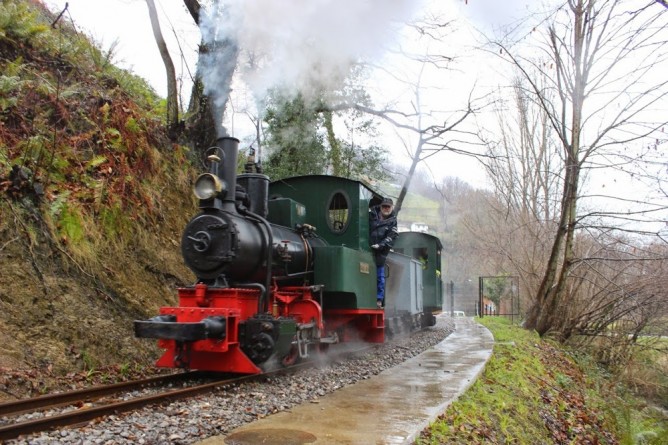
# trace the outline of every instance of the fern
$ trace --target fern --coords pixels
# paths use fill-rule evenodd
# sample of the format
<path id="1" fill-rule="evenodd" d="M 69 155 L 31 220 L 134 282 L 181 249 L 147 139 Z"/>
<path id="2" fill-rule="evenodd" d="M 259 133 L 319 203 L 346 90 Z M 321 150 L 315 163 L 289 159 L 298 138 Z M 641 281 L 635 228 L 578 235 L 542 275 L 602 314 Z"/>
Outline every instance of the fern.
<path id="1" fill-rule="evenodd" d="M 9 0 L 5 0 L 0 5 L 0 40 L 29 40 L 45 32 L 49 29 L 45 24 L 38 22 L 36 13 L 30 9 L 24 2 L 20 2 Z"/>
<path id="2" fill-rule="evenodd" d="M 139 134 L 142 130 L 136 119 L 133 117 L 129 117 L 126 121 L 125 128 L 127 131 L 133 134 Z"/>
<path id="3" fill-rule="evenodd" d="M 109 143 L 114 150 L 125 152 L 126 148 L 123 144 L 123 138 L 121 133 L 118 129 L 114 128 L 107 128 L 105 131 L 106 138 Z"/>
<path id="4" fill-rule="evenodd" d="M 86 163 L 85 168 L 86 170 L 93 169 L 108 161 L 107 157 L 106 156 L 98 155 Z"/>
<path id="5" fill-rule="evenodd" d="M 83 220 L 82 216 L 76 207 L 72 207 L 70 204 L 66 204 L 62 210 L 59 225 L 60 232 L 67 242 L 72 243 L 76 243 L 82 240 L 84 236 L 83 224 Z"/>
<path id="6" fill-rule="evenodd" d="M 57 220 L 64 208 L 67 204 L 68 197 L 70 196 L 70 191 L 65 191 L 65 192 L 58 194 L 55 198 L 51 203 L 48 210 L 50 215 L 53 220 Z"/>
<path id="7" fill-rule="evenodd" d="M 2 75 L 0 78 L 0 112 L 3 112 L 12 107 L 16 106 L 18 102 L 18 93 L 22 85 L 22 82 L 18 76 L 8 76 Z"/>

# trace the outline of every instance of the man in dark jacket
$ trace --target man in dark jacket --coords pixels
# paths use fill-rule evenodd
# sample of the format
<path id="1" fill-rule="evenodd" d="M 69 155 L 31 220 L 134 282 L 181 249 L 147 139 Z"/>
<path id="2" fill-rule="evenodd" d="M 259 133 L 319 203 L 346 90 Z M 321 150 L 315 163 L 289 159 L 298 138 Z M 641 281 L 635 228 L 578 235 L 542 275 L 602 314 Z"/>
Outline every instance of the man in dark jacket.
<path id="1" fill-rule="evenodd" d="M 380 205 L 370 208 L 369 215 L 370 236 L 369 237 L 370 246 L 374 255 L 374 259 L 377 269 L 377 307 L 382 308 L 384 304 L 385 288 L 385 262 L 388 254 L 394 243 L 398 235 L 397 222 L 392 199 L 384 198 Z"/>

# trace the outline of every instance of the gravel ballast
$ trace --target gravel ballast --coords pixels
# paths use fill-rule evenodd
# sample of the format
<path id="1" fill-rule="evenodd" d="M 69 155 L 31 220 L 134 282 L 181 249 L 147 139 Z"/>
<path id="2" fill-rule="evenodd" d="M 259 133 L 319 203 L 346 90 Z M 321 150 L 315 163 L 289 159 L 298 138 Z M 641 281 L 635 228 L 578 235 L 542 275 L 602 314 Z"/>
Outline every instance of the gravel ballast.
<path id="1" fill-rule="evenodd" d="M 105 445 L 136 444 L 190 444 L 214 435 L 223 435 L 242 425 L 301 404 L 317 402 L 320 397 L 346 386 L 371 377 L 411 358 L 445 339 L 454 329 L 453 319 L 439 316 L 437 325 L 407 337 L 396 339 L 375 347 L 369 352 L 350 358 L 322 362 L 310 368 L 299 370 L 293 374 L 267 377 L 258 382 L 249 382 L 223 389 L 211 394 L 160 406 L 154 406 L 128 413 L 105 417 L 80 428 L 68 428 L 10 441 L 7 443 L 21 445 L 71 444 L 84 445 L 101 444 Z"/>

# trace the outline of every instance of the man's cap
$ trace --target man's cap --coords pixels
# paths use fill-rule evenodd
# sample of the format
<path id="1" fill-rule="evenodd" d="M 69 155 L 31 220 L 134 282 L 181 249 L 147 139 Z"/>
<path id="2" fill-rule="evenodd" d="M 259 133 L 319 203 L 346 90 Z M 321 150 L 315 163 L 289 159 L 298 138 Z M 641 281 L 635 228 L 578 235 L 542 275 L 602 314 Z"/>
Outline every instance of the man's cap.
<path id="1" fill-rule="evenodd" d="M 389 198 L 384 198 L 382 202 L 381 201 L 381 206 L 387 205 L 392 206 L 393 206 L 393 200 Z"/>

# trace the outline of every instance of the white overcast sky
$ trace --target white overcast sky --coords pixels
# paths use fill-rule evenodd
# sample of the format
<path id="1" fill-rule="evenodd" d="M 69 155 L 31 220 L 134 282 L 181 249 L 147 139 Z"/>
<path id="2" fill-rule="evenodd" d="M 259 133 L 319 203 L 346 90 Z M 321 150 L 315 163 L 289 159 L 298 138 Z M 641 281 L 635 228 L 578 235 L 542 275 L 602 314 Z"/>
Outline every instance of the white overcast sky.
<path id="1" fill-rule="evenodd" d="M 89 35 L 105 50 L 109 48 L 113 42 L 118 41 L 118 45 L 115 49 L 115 60 L 121 67 L 130 69 L 135 73 L 147 79 L 159 95 L 165 95 L 166 81 L 162 62 L 151 29 L 146 2 L 142 0 L 44 0 L 45 4 L 54 12 L 59 12 L 68 4 L 68 10 L 65 15 L 65 19 L 73 21 L 79 30 Z M 187 72 L 187 68 L 194 70 L 196 58 L 197 46 L 200 40 L 200 33 L 182 2 L 178 0 L 155 0 L 160 18 L 163 34 L 167 41 L 178 72 Z M 512 23 L 521 18 L 526 12 L 528 0 L 431 0 L 435 3 L 447 4 L 458 18 L 469 20 L 478 28 L 490 31 Z M 305 0 L 284 0 L 298 3 Z"/>
<path id="2" fill-rule="evenodd" d="M 44 0 L 45 4 L 54 12 L 60 12 L 68 3 L 68 9 L 64 16 L 64 19 L 73 21 L 77 29 L 93 38 L 103 50 L 108 50 L 113 43 L 117 41 L 114 60 L 117 65 L 130 70 L 149 81 L 158 94 L 166 96 L 166 81 L 163 64 L 151 28 L 146 2 L 142 0 Z M 155 0 L 164 36 L 168 42 L 174 63 L 179 73 L 186 71 L 186 64 L 193 70 L 195 65 L 197 46 L 200 38 L 198 30 L 182 2 L 175 0 Z"/>
<path id="3" fill-rule="evenodd" d="M 43 0 L 52 11 L 59 12 L 69 3 L 64 18 L 73 21 L 78 30 L 92 37 L 104 51 L 109 49 L 113 42 L 117 42 L 112 60 L 118 65 L 148 80 L 158 94 L 164 97 L 166 92 L 166 81 L 163 64 L 152 33 L 145 0 Z M 187 82 L 189 72 L 194 72 L 200 33 L 182 2 L 178 0 L 155 0 L 159 15 L 163 34 L 167 41 L 177 72 Z M 451 18 L 488 33 L 513 23 L 526 14 L 528 0 L 425 0 L 445 11 Z M 485 181 L 482 169 L 473 159 L 467 159 L 451 153 L 444 153 L 430 159 L 429 164 L 437 178 L 448 175 L 458 176 L 475 186 L 483 186 Z M 463 73 L 465 80 L 450 79 L 447 83 L 451 85 L 465 81 L 471 82 L 478 76 L 483 76 L 495 70 L 491 67 L 478 65 L 473 72 Z M 457 52 L 469 35 L 461 40 L 454 35 L 447 43 L 446 53 Z M 290 5 L 302 6 L 314 0 L 281 0 L 280 5 L 286 8 Z M 234 135 L 243 140 L 243 116 L 235 121 Z M 389 147 L 395 160 L 402 159 L 404 149 L 398 146 Z M 469 87 L 460 88 L 455 91 L 466 94 Z M 385 93 L 381 90 L 380 94 L 392 95 L 392 89 L 388 88 Z M 391 134 L 386 134 L 390 139 L 389 145 L 396 143 Z M 403 161 L 409 163 L 409 156 L 404 156 Z M 453 103 L 452 92 L 447 103 Z M 189 92 L 189 85 L 185 84 L 184 91 Z M 339 0 L 329 0 L 333 4 L 337 4 Z M 243 0 L 247 3 L 255 0 Z M 377 0 L 381 5 L 384 0 Z"/>

